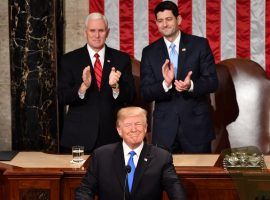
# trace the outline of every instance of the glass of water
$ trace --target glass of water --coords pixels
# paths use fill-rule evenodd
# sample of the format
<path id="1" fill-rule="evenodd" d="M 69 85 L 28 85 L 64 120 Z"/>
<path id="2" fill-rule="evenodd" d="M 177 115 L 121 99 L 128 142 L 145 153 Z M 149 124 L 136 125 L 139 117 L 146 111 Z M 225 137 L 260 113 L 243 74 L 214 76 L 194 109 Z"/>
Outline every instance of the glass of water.
<path id="1" fill-rule="evenodd" d="M 72 148 L 72 152 L 73 162 L 78 163 L 83 161 L 84 151 L 84 147 L 82 146 L 73 146 Z"/>

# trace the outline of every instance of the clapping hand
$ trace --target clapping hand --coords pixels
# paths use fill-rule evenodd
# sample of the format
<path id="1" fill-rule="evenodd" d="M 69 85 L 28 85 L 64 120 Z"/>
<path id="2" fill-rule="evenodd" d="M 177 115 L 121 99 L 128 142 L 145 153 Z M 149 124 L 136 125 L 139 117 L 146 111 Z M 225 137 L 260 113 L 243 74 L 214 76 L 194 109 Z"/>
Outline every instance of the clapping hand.
<path id="1" fill-rule="evenodd" d="M 109 84 L 112 88 L 116 87 L 114 86 L 117 85 L 121 76 L 121 72 L 120 71 L 115 69 L 115 67 L 112 67 L 111 70 L 109 77 Z"/>
<path id="2" fill-rule="evenodd" d="M 192 71 L 189 71 L 187 75 L 184 80 L 185 81 L 179 80 L 175 80 L 174 85 L 175 85 L 175 89 L 180 92 L 189 90 L 191 86 L 191 79 Z"/>
<path id="3" fill-rule="evenodd" d="M 162 74 L 165 81 L 167 87 L 169 87 L 171 85 L 174 78 L 174 68 L 172 63 L 169 63 L 171 62 L 167 59 L 166 58 L 165 62 L 162 67 Z"/>
<path id="4" fill-rule="evenodd" d="M 90 71 L 90 66 L 88 66 L 84 68 L 82 76 L 83 82 L 86 87 L 89 88 L 91 84 L 92 79 Z"/>
<path id="5" fill-rule="evenodd" d="M 90 66 L 88 66 L 84 68 L 82 75 L 82 79 L 83 81 L 80 87 L 79 92 L 81 93 L 85 93 L 86 90 L 90 87 L 92 79 L 90 71 Z"/>

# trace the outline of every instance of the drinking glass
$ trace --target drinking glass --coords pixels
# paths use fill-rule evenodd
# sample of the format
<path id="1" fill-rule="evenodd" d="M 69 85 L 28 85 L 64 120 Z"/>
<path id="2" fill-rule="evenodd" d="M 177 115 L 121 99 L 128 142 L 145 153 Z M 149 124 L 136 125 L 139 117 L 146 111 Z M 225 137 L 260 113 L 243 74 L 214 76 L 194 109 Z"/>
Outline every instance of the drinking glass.
<path id="1" fill-rule="evenodd" d="M 74 162 L 78 163 L 83 161 L 84 151 L 84 147 L 82 146 L 73 146 L 72 148 L 72 152 L 73 162 Z"/>

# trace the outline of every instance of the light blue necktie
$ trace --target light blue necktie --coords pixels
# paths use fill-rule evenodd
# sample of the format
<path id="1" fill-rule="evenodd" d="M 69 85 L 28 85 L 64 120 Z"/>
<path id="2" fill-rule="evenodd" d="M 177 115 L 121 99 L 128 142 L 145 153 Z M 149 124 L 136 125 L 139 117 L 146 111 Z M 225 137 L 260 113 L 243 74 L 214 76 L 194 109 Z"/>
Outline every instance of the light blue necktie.
<path id="1" fill-rule="evenodd" d="M 133 160 L 133 156 L 137 154 L 133 151 L 131 151 L 129 152 L 130 156 L 130 157 L 128 161 L 128 165 L 132 168 L 131 169 L 130 173 L 128 173 L 128 180 L 129 192 L 131 192 L 132 188 L 133 181 L 135 169 L 135 165 Z"/>
<path id="2" fill-rule="evenodd" d="M 178 61 L 178 54 L 175 48 L 176 48 L 176 45 L 173 43 L 171 43 L 170 48 L 171 49 L 170 52 L 169 56 L 170 58 L 170 62 L 173 64 L 174 70 L 175 79 L 177 77 L 177 73 Z"/>

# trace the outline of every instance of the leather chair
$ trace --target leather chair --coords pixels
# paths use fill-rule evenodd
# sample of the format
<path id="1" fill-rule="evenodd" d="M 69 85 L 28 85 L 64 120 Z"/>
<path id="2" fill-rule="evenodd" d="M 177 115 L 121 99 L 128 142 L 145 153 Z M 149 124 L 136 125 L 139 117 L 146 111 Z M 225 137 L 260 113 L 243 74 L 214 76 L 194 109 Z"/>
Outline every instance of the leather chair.
<path id="1" fill-rule="evenodd" d="M 218 91 L 212 96 L 213 114 L 213 118 L 215 127 L 216 137 L 212 144 L 213 152 L 218 153 L 225 148 L 231 147 L 233 148 L 245 146 L 256 146 L 264 153 L 269 153 L 270 149 L 270 81 L 266 76 L 264 69 L 257 63 L 247 59 L 240 59 L 235 58 L 231 59 L 228 59 L 218 63 L 216 67 L 220 85 Z"/>
<path id="2" fill-rule="evenodd" d="M 270 81 L 266 76 L 264 69 L 257 63 L 247 59 L 242 59 L 235 58 L 225 60 L 217 64 L 216 67 L 219 80 L 219 88 L 216 93 L 211 95 L 212 111 L 216 138 L 212 143 L 212 153 L 219 153 L 224 149 L 232 147 L 232 148 L 246 146 L 256 146 L 264 153 L 268 153 L 270 150 Z M 148 111 L 148 127 L 147 142 L 151 143 L 151 136 L 152 114 L 154 104 L 145 103 L 140 96 L 140 63 L 136 60 L 132 60 L 132 70 L 136 88 L 137 96 L 135 100 L 134 105 L 142 107 Z"/>
<path id="3" fill-rule="evenodd" d="M 134 103 L 135 106 L 138 106 L 143 108 L 147 111 L 147 115 L 148 129 L 146 136 L 147 143 L 151 143 L 151 133 L 152 119 L 153 103 L 147 103 L 142 100 L 140 93 L 140 62 L 137 60 L 133 59 L 132 62 L 132 72 L 134 79 L 136 91 L 136 97 Z"/>

